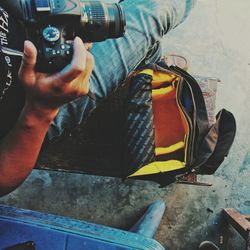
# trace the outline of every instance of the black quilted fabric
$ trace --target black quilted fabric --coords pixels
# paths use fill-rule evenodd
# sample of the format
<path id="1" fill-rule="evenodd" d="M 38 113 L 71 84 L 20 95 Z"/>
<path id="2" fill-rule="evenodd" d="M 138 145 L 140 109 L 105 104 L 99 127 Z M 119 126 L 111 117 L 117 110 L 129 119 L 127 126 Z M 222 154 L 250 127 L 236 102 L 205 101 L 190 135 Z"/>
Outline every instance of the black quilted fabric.
<path id="1" fill-rule="evenodd" d="M 128 164 L 133 170 L 138 169 L 154 160 L 154 153 L 155 149 L 154 140 L 154 135 L 152 101 L 152 84 L 151 86 L 152 77 L 146 74 L 134 78 L 130 85 L 127 103 L 127 121 L 126 119 L 127 143 L 128 151 L 127 158 Z"/>

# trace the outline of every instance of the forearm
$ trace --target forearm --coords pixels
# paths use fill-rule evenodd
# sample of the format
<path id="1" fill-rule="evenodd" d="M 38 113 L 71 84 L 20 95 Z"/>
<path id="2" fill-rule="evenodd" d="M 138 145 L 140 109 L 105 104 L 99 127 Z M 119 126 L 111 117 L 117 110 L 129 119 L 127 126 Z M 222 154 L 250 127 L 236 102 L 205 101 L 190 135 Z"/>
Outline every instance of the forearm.
<path id="1" fill-rule="evenodd" d="M 24 54 L 18 75 L 24 87 L 26 95 L 26 103 L 15 126 L 8 135 L 0 141 L 0 196 L 7 194 L 21 184 L 31 171 L 35 164 L 47 131 L 58 111 L 59 107 L 75 99 L 85 95 L 89 92 L 89 81 L 94 65 L 94 60 L 92 55 L 87 51 L 85 46 L 81 39 L 76 37 L 73 43 L 74 53 L 70 64 L 63 70 L 54 74 L 48 74 L 35 71 L 37 51 L 34 45 L 27 40 L 24 45 Z"/>
<path id="2" fill-rule="evenodd" d="M 0 142 L 0 197 L 12 191 L 21 184 L 24 180 L 29 174 L 33 168 L 37 159 L 39 153 L 45 136 L 48 129 L 51 123 L 57 112 L 57 110 L 49 111 L 40 110 L 29 105 L 25 105 L 25 106 L 16 124 L 9 134 L 4 138 Z"/>

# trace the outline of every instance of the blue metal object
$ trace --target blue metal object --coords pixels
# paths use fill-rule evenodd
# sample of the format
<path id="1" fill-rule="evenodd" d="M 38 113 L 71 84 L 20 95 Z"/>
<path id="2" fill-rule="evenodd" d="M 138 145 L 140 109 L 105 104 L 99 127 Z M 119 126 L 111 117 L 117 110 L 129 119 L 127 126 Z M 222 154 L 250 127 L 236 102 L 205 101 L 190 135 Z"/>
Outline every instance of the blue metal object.
<path id="1" fill-rule="evenodd" d="M 141 235 L 149 238 L 153 238 L 156 232 L 161 220 L 165 210 L 165 204 L 164 202 L 159 200 L 151 204 L 144 215 L 141 218 L 130 230 L 132 232 L 134 232 Z"/>
<path id="2" fill-rule="evenodd" d="M 147 250 L 164 250 L 164 247 L 160 245 L 157 241 L 151 239 L 156 231 L 165 208 L 164 203 L 158 201 L 151 205 L 142 219 L 138 222 L 134 228 L 134 233 L 82 221 L 69 218 L 22 209 L 15 208 L 10 206 L 0 205 L 0 248 L 1 250 L 5 248 L 29 241 L 33 241 L 36 246 L 36 250 L 102 250 L 106 249 L 115 250 L 126 250 L 130 249 Z"/>

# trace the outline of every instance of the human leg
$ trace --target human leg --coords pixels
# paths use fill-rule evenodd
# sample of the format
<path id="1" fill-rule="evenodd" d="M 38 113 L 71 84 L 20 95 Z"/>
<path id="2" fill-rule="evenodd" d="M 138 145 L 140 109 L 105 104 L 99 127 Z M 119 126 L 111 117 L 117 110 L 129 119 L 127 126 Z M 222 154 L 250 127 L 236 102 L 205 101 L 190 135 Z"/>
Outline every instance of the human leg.
<path id="1" fill-rule="evenodd" d="M 86 119 L 94 108 L 123 82 L 130 72 L 134 70 L 139 64 L 144 63 L 157 61 L 161 55 L 161 41 L 164 35 L 183 21 L 188 14 L 195 0 L 127 0 L 120 2 L 123 8 L 126 16 L 127 24 L 127 31 L 124 37 L 117 39 L 110 39 L 94 45 L 91 51 L 95 58 L 95 66 L 90 81 L 91 91 L 96 95 L 96 102 L 87 97 L 83 97 L 63 106 L 48 132 L 48 139 L 61 135 L 64 130 L 72 128 Z"/>
<path id="2" fill-rule="evenodd" d="M 124 0 L 121 4 L 125 13 L 127 21 L 127 31 L 124 37 L 114 40 L 111 39 L 94 45 L 92 52 L 95 58 L 95 67 L 92 76 L 92 91 L 96 94 L 97 98 L 103 99 L 111 92 L 120 85 L 132 70 L 133 70 L 143 61 L 147 58 L 147 62 L 153 62 L 158 60 L 161 55 L 161 41 L 164 35 L 183 21 L 190 11 L 191 7 L 194 3 L 194 0 Z"/>

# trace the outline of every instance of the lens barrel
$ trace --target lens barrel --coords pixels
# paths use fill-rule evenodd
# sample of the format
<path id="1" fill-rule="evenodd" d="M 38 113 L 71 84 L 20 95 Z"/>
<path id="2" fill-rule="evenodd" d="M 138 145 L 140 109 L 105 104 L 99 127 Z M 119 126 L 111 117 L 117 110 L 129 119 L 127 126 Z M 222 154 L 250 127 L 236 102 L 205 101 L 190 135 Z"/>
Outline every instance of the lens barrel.
<path id="1" fill-rule="evenodd" d="M 110 38 L 116 38 L 121 37 L 124 35 L 126 27 L 126 22 L 124 12 L 119 4 L 106 4 L 96 1 L 88 1 L 82 2 L 81 15 L 81 21 L 78 33 L 79 36 L 83 38 L 84 41 L 89 42 L 94 42 L 103 41 Z"/>

